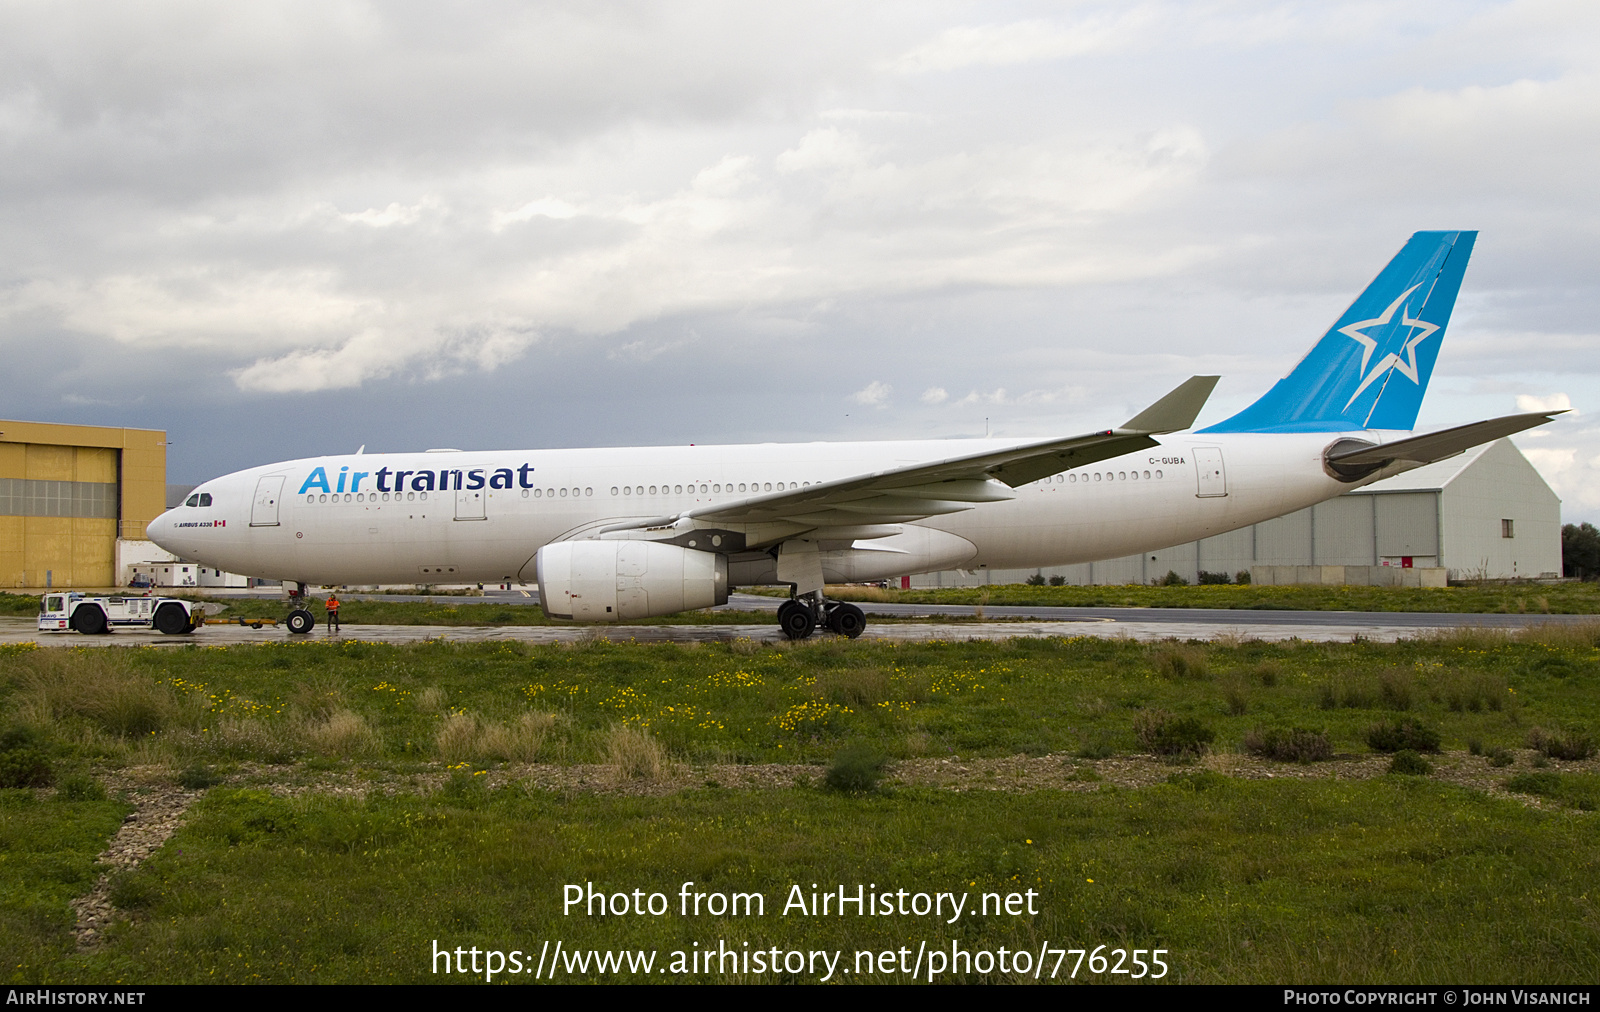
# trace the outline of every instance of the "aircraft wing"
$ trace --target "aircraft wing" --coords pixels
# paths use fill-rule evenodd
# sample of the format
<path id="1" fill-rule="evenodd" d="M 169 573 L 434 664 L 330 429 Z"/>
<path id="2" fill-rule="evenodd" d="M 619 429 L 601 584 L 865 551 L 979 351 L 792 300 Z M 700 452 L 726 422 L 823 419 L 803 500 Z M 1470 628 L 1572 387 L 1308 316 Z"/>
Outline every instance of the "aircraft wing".
<path id="1" fill-rule="evenodd" d="M 1338 468 L 1381 467 L 1399 461 L 1421 465 L 1448 458 L 1480 444 L 1492 441 L 1548 422 L 1564 411 L 1551 411 L 1505 416 L 1385 443 L 1329 454 L 1328 463 Z"/>
<path id="2" fill-rule="evenodd" d="M 1072 437 L 1037 441 L 831 481 L 704 507 L 671 516 L 609 526 L 595 533 L 603 537 L 650 529 L 667 538 L 687 527 L 738 530 L 749 534 L 748 544 L 766 543 L 814 528 L 838 528 L 837 537 L 873 537 L 893 532 L 865 530 L 875 525 L 891 525 L 969 509 L 977 504 L 1013 498 L 993 482 L 1014 488 L 1050 475 L 1159 444 L 1152 435 L 1189 429 L 1219 378 L 1196 375 L 1120 427 Z"/>

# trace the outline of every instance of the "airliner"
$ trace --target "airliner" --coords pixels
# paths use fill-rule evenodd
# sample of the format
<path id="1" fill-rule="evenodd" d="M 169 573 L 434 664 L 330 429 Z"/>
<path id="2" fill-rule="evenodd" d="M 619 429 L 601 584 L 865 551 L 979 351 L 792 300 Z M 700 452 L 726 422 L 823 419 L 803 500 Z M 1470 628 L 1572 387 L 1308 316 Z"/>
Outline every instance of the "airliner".
<path id="1" fill-rule="evenodd" d="M 1286 377 L 1255 402 L 1221 423 L 1190 431 L 1218 377 L 1193 376 L 1120 426 L 1063 438 L 899 441 L 356 454 L 303 459 L 253 468 L 213 479 L 148 525 L 150 539 L 187 561 L 291 584 L 290 630 L 309 633 L 314 616 L 298 603 L 311 585 L 537 582 L 542 609 L 552 619 L 611 624 L 723 604 L 735 586 L 788 585 L 791 594 L 777 615 L 784 634 L 803 640 L 821 625 L 841 636 L 858 637 L 867 623 L 859 607 L 825 599 L 826 583 L 876 581 L 956 568 L 1034 568 L 1106 559 L 1188 542 L 1284 515 L 1369 483 L 1551 420 L 1556 412 L 1513 415 L 1418 435 L 1412 431 L 1476 237 L 1473 231 L 1423 231 L 1408 242 Z"/>

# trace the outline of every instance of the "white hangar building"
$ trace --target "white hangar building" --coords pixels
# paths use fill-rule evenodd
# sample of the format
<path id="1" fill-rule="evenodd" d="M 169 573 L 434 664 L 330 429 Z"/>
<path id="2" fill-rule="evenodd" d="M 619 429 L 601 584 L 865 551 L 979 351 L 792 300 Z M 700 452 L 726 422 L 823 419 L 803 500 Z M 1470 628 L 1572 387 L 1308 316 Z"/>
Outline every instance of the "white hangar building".
<path id="1" fill-rule="evenodd" d="M 1035 570 L 955 571 L 912 577 L 913 588 L 1026 582 L 1031 576 L 1062 577 L 1069 585 L 1149 584 L 1173 572 L 1194 584 L 1202 572 L 1234 574 L 1267 566 L 1443 568 L 1451 579 L 1557 577 L 1561 571 L 1560 499 L 1510 440 L 1504 439 L 1356 490 L 1289 515 L 1221 535 L 1157 551 L 1098 562 Z"/>

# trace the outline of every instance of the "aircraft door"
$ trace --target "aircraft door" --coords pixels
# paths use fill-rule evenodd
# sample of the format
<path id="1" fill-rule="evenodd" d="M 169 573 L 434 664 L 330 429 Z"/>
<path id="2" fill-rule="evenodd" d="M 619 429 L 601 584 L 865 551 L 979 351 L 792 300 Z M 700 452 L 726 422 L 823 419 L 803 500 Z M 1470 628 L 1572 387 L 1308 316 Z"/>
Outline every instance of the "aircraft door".
<path id="1" fill-rule="evenodd" d="M 285 475 L 269 475 L 259 479 L 252 508 L 250 526 L 279 526 L 279 507 Z"/>
<path id="2" fill-rule="evenodd" d="M 1224 461 L 1220 447 L 1195 447 L 1194 451 L 1197 474 L 1197 497 L 1221 497 L 1227 495 Z"/>
<path id="3" fill-rule="evenodd" d="M 457 489 L 456 494 L 455 520 L 486 520 L 486 489 Z"/>

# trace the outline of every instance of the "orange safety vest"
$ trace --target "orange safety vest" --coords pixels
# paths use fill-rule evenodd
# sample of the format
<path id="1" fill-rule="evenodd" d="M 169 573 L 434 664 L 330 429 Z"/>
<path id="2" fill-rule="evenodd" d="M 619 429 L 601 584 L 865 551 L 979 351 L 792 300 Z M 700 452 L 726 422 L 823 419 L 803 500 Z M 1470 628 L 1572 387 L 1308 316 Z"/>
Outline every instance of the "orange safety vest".
<path id="1" fill-rule="evenodd" d="M 330 597 L 326 602 L 325 606 L 328 611 L 333 612 L 337 612 L 340 606 L 339 600 L 335 597 Z"/>

